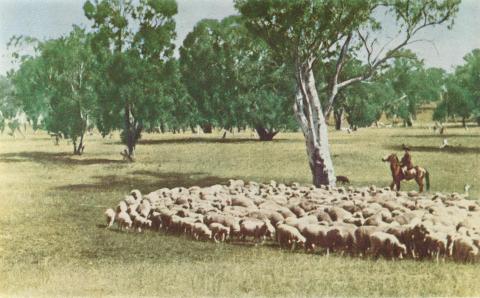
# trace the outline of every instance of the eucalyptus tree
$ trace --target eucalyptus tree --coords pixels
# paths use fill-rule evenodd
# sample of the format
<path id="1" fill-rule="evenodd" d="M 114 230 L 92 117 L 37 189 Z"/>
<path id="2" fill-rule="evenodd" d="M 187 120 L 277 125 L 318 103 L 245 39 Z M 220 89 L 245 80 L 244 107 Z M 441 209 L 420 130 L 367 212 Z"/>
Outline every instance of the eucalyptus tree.
<path id="1" fill-rule="evenodd" d="M 287 74 L 288 69 L 283 63 L 276 60 L 264 42 L 256 37 L 250 34 L 243 24 L 243 20 L 237 16 L 231 16 L 220 21 L 212 20 L 201 20 L 187 36 L 180 50 L 180 62 L 183 81 L 198 112 L 197 120 L 206 132 L 213 126 L 218 126 L 226 129 L 249 126 L 256 129 L 261 141 L 269 141 L 282 129 L 295 129 L 296 125 L 292 113 L 292 96 L 295 90 L 293 77 Z"/>
<path id="2" fill-rule="evenodd" d="M 388 116 L 394 118 L 398 117 L 403 120 L 406 126 L 412 126 L 417 114 L 419 107 L 426 103 L 436 101 L 440 99 L 444 83 L 445 71 L 438 68 L 425 68 L 423 61 L 418 59 L 414 53 L 406 51 L 404 57 L 400 57 L 394 60 L 391 66 L 386 72 L 382 74 L 382 80 L 385 84 L 386 88 L 390 87 L 394 90 L 394 95 L 386 105 L 385 109 Z"/>
<path id="3" fill-rule="evenodd" d="M 87 18 L 93 22 L 92 28 L 95 34 L 92 45 L 97 56 L 98 69 L 102 76 L 97 85 L 98 101 L 98 117 L 97 126 L 104 136 L 114 129 L 122 129 L 121 138 L 127 148 L 125 152 L 129 159 L 133 158 L 136 145 L 141 136 L 142 131 L 160 125 L 166 108 L 172 108 L 168 102 L 173 94 L 168 94 L 166 87 L 174 69 L 172 58 L 174 49 L 175 27 L 174 16 L 177 12 L 177 3 L 173 0 L 141 0 L 137 1 L 123 0 L 95 0 L 84 3 L 84 11 Z"/>
<path id="4" fill-rule="evenodd" d="M 71 139 L 73 146 L 73 154 L 82 154 L 85 147 L 84 142 L 84 137 L 89 119 L 93 114 L 95 108 L 96 96 L 93 87 L 93 81 L 95 76 L 93 66 L 93 54 L 90 47 L 89 36 L 83 29 L 74 26 L 73 30 L 66 36 L 55 39 L 39 42 L 36 47 L 34 56 L 24 58 L 19 69 L 11 74 L 11 78 L 14 85 L 14 98 L 18 101 L 21 108 L 32 121 L 34 128 L 38 125 L 50 132 Z"/>
<path id="5" fill-rule="evenodd" d="M 391 59 L 396 57 L 403 48 L 413 41 L 419 32 L 426 28 L 444 23 L 452 24 L 453 18 L 457 12 L 460 0 L 444 0 L 440 1 L 422 0 L 417 1 L 407 0 L 361 0 L 357 1 L 343 0 L 235 0 L 236 7 L 244 18 L 250 31 L 261 38 L 268 44 L 274 55 L 292 67 L 296 81 L 295 114 L 304 135 L 309 163 L 315 185 L 335 185 L 336 178 L 330 152 L 325 115 L 329 114 L 335 103 L 339 90 L 355 83 L 369 79 Z M 391 16 L 398 26 L 399 35 L 397 39 L 379 47 L 380 41 L 376 36 L 382 26 L 381 21 L 387 18 L 383 15 Z M 360 57 L 362 52 L 367 66 L 362 74 L 342 80 L 339 79 L 346 61 L 355 56 Z M 322 89 L 317 91 L 314 70 L 315 64 L 322 63 L 335 59 L 335 70 L 324 83 Z M 326 105 L 322 106 L 318 91 L 326 98 Z"/>

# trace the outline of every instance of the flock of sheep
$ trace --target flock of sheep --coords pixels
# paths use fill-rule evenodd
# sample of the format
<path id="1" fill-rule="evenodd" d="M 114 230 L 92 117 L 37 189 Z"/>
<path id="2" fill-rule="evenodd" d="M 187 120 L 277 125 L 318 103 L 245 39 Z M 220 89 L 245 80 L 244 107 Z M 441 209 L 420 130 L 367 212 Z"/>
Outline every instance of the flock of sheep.
<path id="1" fill-rule="evenodd" d="M 416 192 L 398 192 L 385 188 L 322 187 L 304 186 L 295 183 L 289 186 L 272 181 L 268 184 L 230 180 L 228 185 L 215 185 L 203 188 L 196 186 L 188 188 L 179 187 L 171 189 L 165 188 L 143 195 L 136 189 L 120 201 L 116 209 L 107 209 L 105 213 L 109 229 L 115 222 L 120 229 L 135 230 L 140 232 L 144 229 L 163 230 L 169 233 L 184 233 L 198 240 L 229 241 L 253 241 L 257 244 L 270 240 L 277 242 L 280 248 L 292 250 L 302 246 L 308 253 L 320 249 L 328 255 L 331 251 L 354 255 L 384 257 L 389 259 L 402 258 L 423 259 L 427 258 L 440 259 L 450 258 L 456 261 L 466 262 L 480 260 L 480 206 L 477 201 L 469 200 L 460 194 L 420 194 Z"/>

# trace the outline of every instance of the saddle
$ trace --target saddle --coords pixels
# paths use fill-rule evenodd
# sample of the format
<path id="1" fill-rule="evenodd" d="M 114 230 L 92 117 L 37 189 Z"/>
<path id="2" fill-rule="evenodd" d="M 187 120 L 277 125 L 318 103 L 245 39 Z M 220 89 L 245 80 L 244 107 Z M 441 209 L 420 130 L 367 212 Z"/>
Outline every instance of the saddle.
<path id="1" fill-rule="evenodd" d="M 412 167 L 414 168 L 408 169 L 405 171 L 405 176 L 410 178 L 411 177 L 415 177 L 417 175 L 417 171 L 416 167 Z"/>

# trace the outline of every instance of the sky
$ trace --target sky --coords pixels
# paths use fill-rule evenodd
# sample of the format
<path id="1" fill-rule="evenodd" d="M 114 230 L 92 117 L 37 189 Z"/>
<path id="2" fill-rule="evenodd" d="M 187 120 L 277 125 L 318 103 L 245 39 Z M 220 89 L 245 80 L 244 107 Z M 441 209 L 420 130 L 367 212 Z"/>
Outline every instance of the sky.
<path id="1" fill-rule="evenodd" d="M 42 39 L 58 37 L 67 33 L 71 30 L 73 24 L 89 26 L 89 22 L 84 15 L 82 7 L 85 0 L 0 0 L 0 75 L 4 75 L 12 66 L 6 45 L 12 35 L 24 35 Z M 441 67 L 450 71 L 454 65 L 463 64 L 463 57 L 474 48 L 480 48 L 480 0 L 463 0 L 453 30 L 447 30 L 446 26 L 427 29 L 418 37 L 429 41 L 415 43 L 409 47 L 430 67 Z M 221 19 L 226 16 L 236 13 L 232 0 L 177 0 L 179 11 L 176 17 L 177 27 L 177 38 L 175 42 L 177 47 L 181 45 L 184 38 L 199 20 L 206 18 Z"/>

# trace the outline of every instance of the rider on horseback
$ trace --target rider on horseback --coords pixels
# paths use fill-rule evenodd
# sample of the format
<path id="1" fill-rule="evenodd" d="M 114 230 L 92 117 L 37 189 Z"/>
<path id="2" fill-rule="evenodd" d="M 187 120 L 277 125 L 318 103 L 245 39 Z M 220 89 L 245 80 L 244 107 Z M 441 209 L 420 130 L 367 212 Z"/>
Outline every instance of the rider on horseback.
<path id="1" fill-rule="evenodd" d="M 409 171 L 414 167 L 410 153 L 410 149 L 408 146 L 404 145 L 403 146 L 404 151 L 405 149 L 405 153 L 401 160 L 401 168 L 404 176 L 406 176 L 408 172 Z"/>

